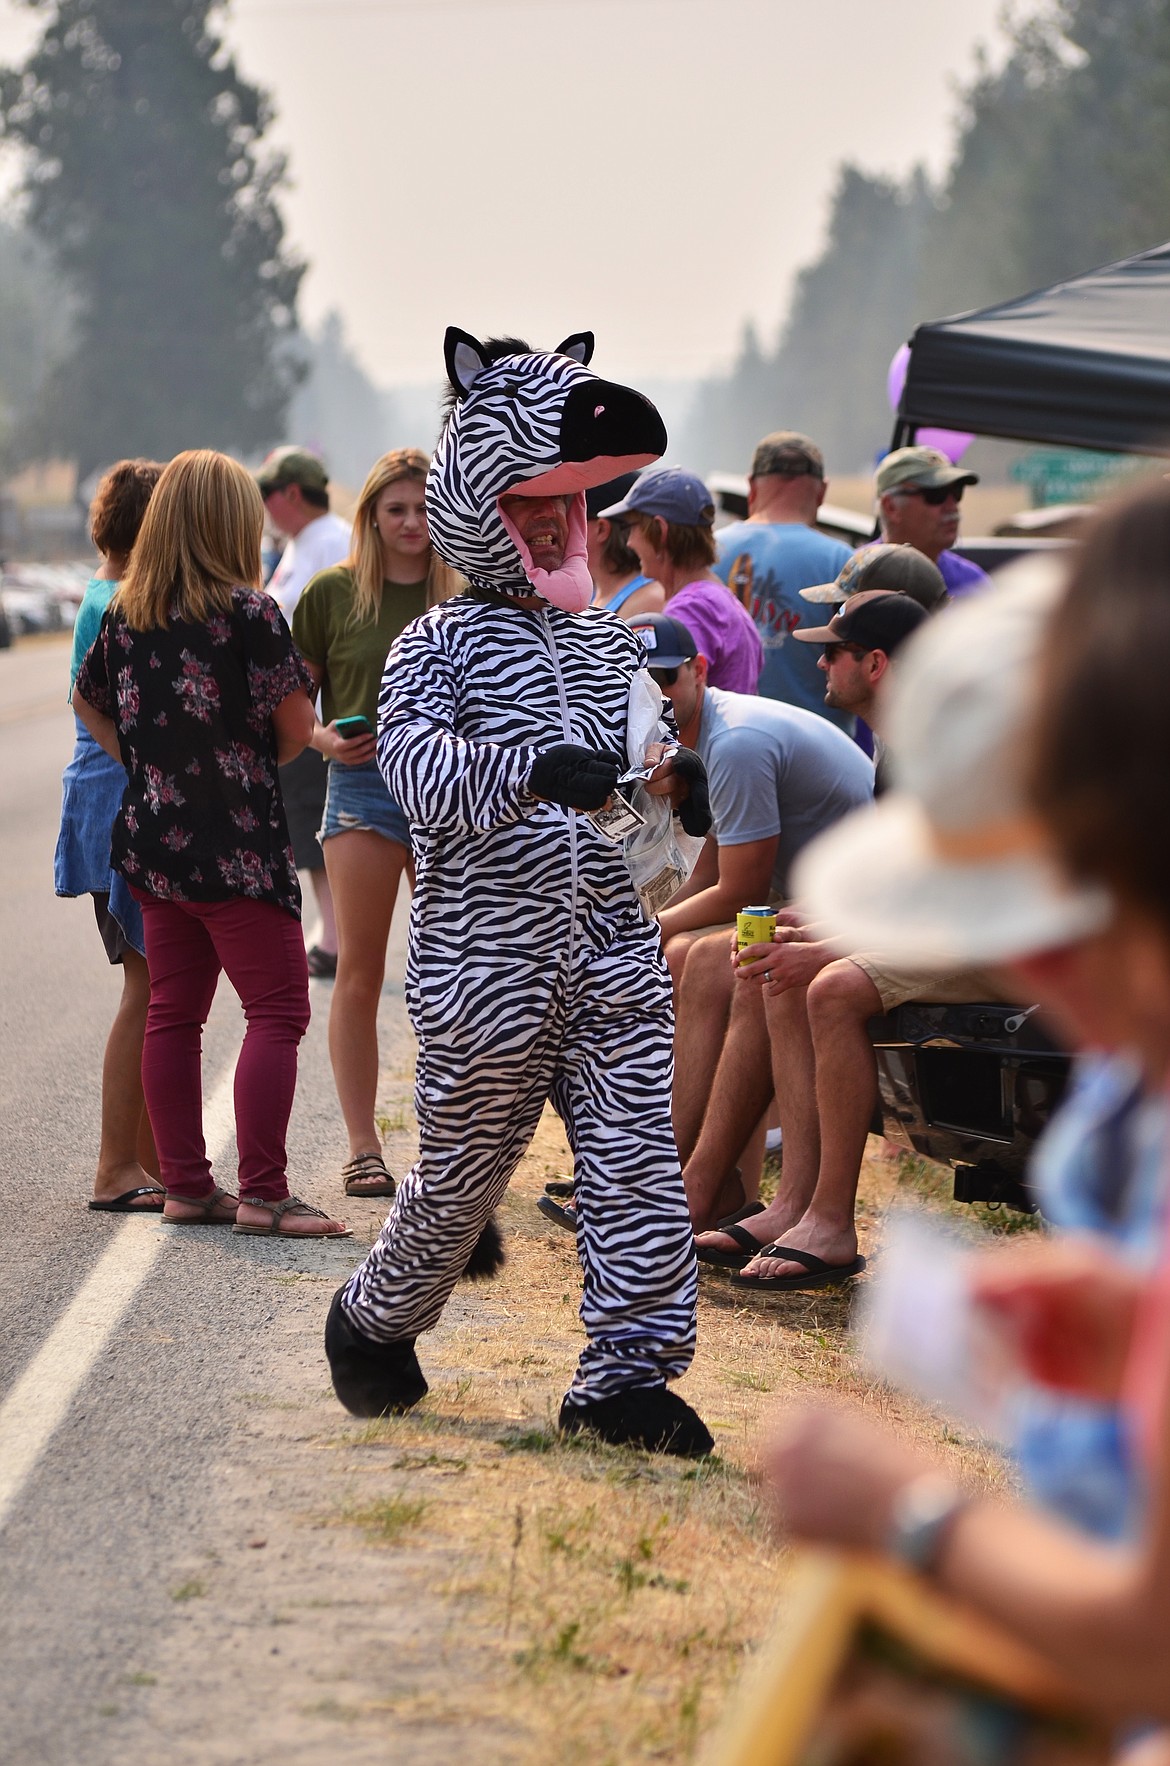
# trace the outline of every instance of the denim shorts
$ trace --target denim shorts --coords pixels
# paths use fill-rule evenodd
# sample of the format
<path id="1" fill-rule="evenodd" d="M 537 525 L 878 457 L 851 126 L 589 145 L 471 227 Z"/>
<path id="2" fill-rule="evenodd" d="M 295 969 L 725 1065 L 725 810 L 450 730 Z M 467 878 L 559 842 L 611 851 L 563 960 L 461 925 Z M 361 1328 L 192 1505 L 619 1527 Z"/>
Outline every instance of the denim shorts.
<path id="1" fill-rule="evenodd" d="M 370 831 L 397 842 L 409 851 L 411 846 L 409 822 L 390 793 L 375 761 L 353 766 L 330 760 L 328 764 L 328 778 L 324 817 L 319 836 L 321 842 L 339 834 L 356 831 Z"/>

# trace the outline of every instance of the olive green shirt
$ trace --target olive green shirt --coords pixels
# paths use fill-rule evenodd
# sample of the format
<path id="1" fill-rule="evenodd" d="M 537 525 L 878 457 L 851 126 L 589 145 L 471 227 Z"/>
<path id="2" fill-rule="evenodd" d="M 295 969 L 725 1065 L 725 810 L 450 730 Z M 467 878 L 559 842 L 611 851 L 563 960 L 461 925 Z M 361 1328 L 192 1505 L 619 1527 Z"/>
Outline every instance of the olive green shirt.
<path id="1" fill-rule="evenodd" d="M 322 671 L 321 692 L 323 721 L 328 724 L 337 718 L 364 715 L 375 730 L 380 683 L 388 650 L 407 625 L 426 611 L 426 581 L 410 584 L 384 582 L 377 621 L 357 623 L 353 618 L 354 578 L 350 567 L 340 564 L 321 571 L 310 580 L 297 603 L 292 620 L 293 639 L 305 660 Z"/>

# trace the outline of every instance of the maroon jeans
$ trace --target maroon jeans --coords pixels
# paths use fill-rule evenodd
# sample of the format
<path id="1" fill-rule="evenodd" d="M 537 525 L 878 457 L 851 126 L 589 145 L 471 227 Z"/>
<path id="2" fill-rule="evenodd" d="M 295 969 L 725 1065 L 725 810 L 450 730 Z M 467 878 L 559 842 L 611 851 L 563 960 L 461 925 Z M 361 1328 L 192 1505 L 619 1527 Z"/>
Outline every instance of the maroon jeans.
<path id="1" fill-rule="evenodd" d="M 299 921 L 274 904 L 237 898 L 214 902 L 171 902 L 133 889 L 142 908 L 151 993 L 143 1051 L 142 1080 L 165 1188 L 182 1196 L 205 1197 L 214 1187 L 203 1134 L 201 1060 L 202 1031 L 223 970 L 241 999 L 248 1025 L 235 1072 L 234 1094 L 241 1193 L 272 1201 L 288 1195 L 285 1137 L 295 1090 L 298 1046 L 310 1019 L 306 955 Z"/>

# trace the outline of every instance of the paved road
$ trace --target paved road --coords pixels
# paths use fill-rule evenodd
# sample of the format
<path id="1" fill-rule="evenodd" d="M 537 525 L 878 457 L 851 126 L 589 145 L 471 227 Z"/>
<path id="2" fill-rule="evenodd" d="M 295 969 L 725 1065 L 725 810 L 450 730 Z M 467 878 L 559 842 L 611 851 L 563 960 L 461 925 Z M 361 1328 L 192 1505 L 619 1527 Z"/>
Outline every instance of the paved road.
<path id="1" fill-rule="evenodd" d="M 62 771 L 71 750 L 74 724 L 64 701 L 68 653 L 66 643 L 19 644 L 0 656 L 0 1141 L 4 1151 L 5 1228 L 0 1306 L 0 1402 L 8 1395 L 119 1233 L 116 1259 L 143 1250 L 142 1234 L 165 1240 L 115 1334 L 97 1358 L 0 1529 L 0 1760 L 26 1766 L 101 1766 L 149 1756 L 127 1749 L 108 1690 L 151 1654 L 181 1620 L 172 1589 L 196 1547 L 215 1536 L 218 1505 L 211 1470 L 240 1449 L 228 1396 L 266 1385 L 266 1357 L 288 1331 L 297 1271 L 332 1285 L 347 1273 L 377 1224 L 372 1203 L 357 1207 L 357 1239 L 305 1248 L 235 1237 L 225 1231 L 179 1233 L 146 1221 L 121 1222 L 85 1211 L 97 1141 L 100 1061 L 120 981 L 104 960 L 88 902 L 55 900 L 51 880 Z M 302 1050 L 301 1079 L 289 1137 L 294 1188 L 337 1209 L 343 1141 L 325 1050 L 328 984 L 314 982 L 314 1021 Z M 222 982 L 205 1041 L 205 1094 L 209 1097 L 234 1060 L 242 1023 L 235 995 Z M 399 1071 L 412 1053 L 400 985 L 405 914 L 400 912 L 382 1018 L 383 1066 Z M 310 1306 L 296 1339 L 319 1388 L 325 1376 L 315 1344 L 319 1321 Z"/>

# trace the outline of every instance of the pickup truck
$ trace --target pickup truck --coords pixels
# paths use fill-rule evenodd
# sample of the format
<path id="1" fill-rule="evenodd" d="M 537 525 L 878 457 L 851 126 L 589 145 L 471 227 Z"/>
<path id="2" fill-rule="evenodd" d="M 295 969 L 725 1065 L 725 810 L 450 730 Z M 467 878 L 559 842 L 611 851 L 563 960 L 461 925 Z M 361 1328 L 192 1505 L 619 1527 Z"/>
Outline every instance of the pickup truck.
<path id="1" fill-rule="evenodd" d="M 873 1129 L 894 1143 L 954 1168 L 954 1199 L 964 1202 L 989 1202 L 1032 1214 L 1038 1208 L 1025 1174 L 1034 1143 L 1061 1099 L 1068 1080 L 1071 1057 L 1052 1042 L 1037 1019 L 1037 1007 L 987 1003 L 946 1005 L 910 1002 L 870 1021 L 869 1030 L 878 1063 L 879 1106 Z"/>

